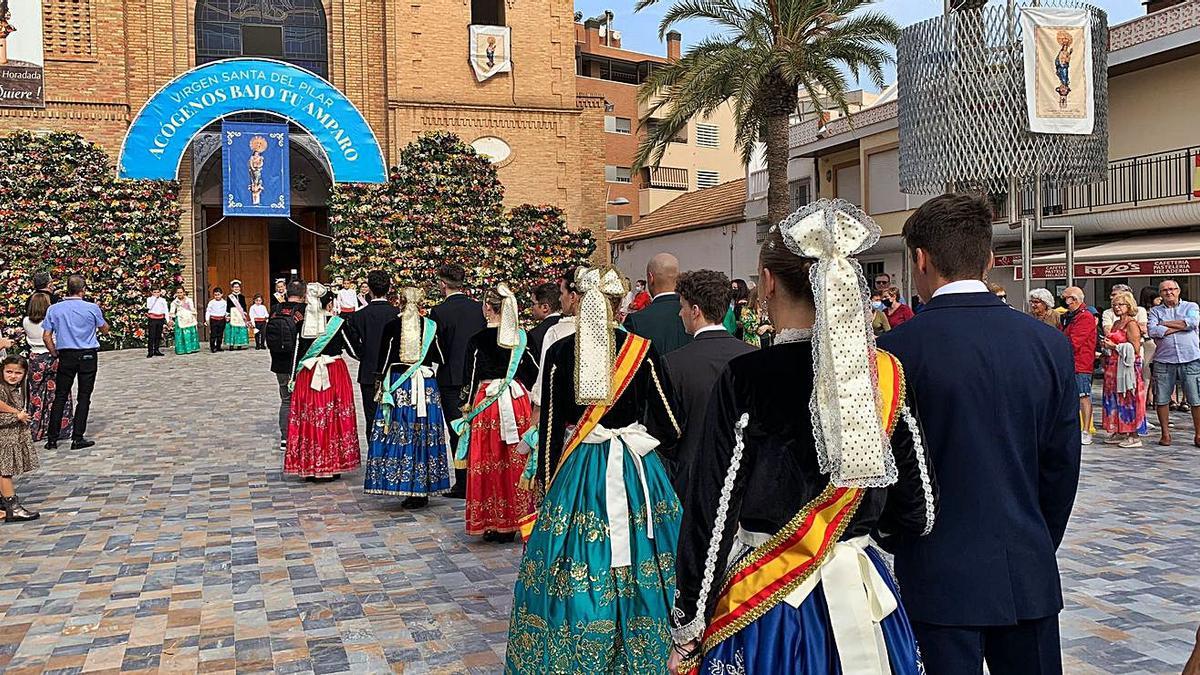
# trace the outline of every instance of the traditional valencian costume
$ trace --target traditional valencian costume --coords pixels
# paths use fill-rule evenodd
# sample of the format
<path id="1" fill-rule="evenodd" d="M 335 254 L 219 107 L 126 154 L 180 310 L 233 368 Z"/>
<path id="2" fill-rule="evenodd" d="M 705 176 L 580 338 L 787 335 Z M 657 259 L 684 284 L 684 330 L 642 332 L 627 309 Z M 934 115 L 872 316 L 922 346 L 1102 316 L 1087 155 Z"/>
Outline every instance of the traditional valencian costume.
<path id="1" fill-rule="evenodd" d="M 364 488 L 365 493 L 415 497 L 444 494 L 452 487 L 451 458 L 442 397 L 432 368 L 443 362 L 436 335 L 437 327 L 433 320 L 421 317 L 419 310 L 421 292 L 413 287 L 404 290 L 405 306 L 403 313 L 385 325 L 377 364 L 382 374 L 378 399 L 379 404 L 374 423 L 368 435 L 369 445 Z"/>
<path id="2" fill-rule="evenodd" d="M 614 326 L 612 302 L 625 294 L 626 285 L 614 270 L 579 270 L 575 284 L 583 294 L 577 320 L 577 333 L 554 342 L 546 354 L 535 483 L 544 498 L 528 531 L 530 535 L 518 575 L 508 641 L 505 673 L 664 673 L 670 650 L 669 615 L 675 587 L 675 551 L 682 510 L 656 449 L 661 443 L 673 448 L 681 432 L 667 392 L 671 391 L 660 358 L 649 341 Z"/>
<path id="3" fill-rule="evenodd" d="M 249 324 L 247 311 L 246 296 L 240 292 L 234 293 L 232 289 L 226 297 L 228 305 L 228 322 L 225 327 L 224 338 L 224 346 L 229 349 L 245 349 L 249 344 L 249 333 L 248 328 Z M 231 283 L 231 287 L 236 283 L 240 288 L 240 281 L 235 279 Z"/>
<path id="4" fill-rule="evenodd" d="M 679 672 L 822 675 L 915 675 L 924 669 L 895 584 L 879 553 L 870 544 L 869 537 L 926 535 L 934 525 L 935 497 L 928 461 L 906 393 L 903 373 L 897 359 L 875 348 L 861 266 L 849 257 L 876 243 L 880 230 L 862 212 L 845 202 L 822 200 L 792 215 L 781 224 L 783 245 L 794 255 L 814 260 L 811 273 L 816 310 L 814 330 L 783 329 L 771 347 L 735 358 L 713 388 L 702 445 L 689 468 L 694 482 L 686 496 L 679 547 L 678 582 L 672 633 L 679 650 L 701 641 Z"/>
<path id="5" fill-rule="evenodd" d="M 197 328 L 198 321 L 196 308 L 190 297 L 185 296 L 182 300 L 178 297 L 172 300 L 170 307 L 170 317 L 174 326 L 174 345 L 175 353 L 179 355 L 199 352 L 199 344 Z"/>
<path id="6" fill-rule="evenodd" d="M 474 393 L 462 417 L 452 423 L 459 437 L 455 461 L 456 467 L 467 469 L 465 525 L 468 535 L 513 535 L 518 529 L 518 521 L 532 510 L 531 498 L 528 492 L 517 487 L 527 459 L 516 450 L 522 436 L 532 425 L 531 404 L 527 389 L 537 378 L 537 364 L 527 350 L 527 334 L 520 329 L 517 303 L 514 295 L 504 283 L 496 290 L 503 297 L 499 326 L 487 327 L 471 338 L 467 347 L 469 381 L 464 393 Z"/>
<path id="7" fill-rule="evenodd" d="M 327 289 L 319 283 L 309 283 L 307 289 L 307 305 L 296 350 L 299 357 L 294 369 L 286 451 L 284 458 L 284 473 L 311 478 L 328 478 L 357 468 L 361 462 L 354 404 L 354 387 L 341 353 L 357 358 L 341 334 L 344 324 L 340 317 L 327 318 L 323 308 Z"/>

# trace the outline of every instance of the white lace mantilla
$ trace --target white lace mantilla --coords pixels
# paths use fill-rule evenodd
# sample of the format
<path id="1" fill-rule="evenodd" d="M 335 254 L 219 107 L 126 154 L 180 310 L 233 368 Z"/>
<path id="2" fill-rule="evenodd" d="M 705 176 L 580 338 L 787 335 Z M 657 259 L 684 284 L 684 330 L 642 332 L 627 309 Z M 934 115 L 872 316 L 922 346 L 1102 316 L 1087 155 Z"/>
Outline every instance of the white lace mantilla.
<path id="1" fill-rule="evenodd" d="M 779 331 L 776 336 L 773 344 L 781 344 L 811 341 L 813 337 L 813 330 L 810 328 L 787 328 Z"/>

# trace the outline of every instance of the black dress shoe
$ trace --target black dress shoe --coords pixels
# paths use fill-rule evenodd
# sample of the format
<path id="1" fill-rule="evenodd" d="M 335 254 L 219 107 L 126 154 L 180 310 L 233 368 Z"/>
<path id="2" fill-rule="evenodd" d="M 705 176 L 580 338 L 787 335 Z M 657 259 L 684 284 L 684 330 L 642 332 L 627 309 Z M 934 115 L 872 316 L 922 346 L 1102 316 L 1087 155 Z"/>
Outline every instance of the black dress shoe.
<path id="1" fill-rule="evenodd" d="M 56 450 L 58 447 L 58 442 L 55 440 L 49 440 L 44 444 L 44 449 L 49 450 Z"/>
<path id="2" fill-rule="evenodd" d="M 71 445 L 71 449 L 74 450 L 84 449 L 92 447 L 97 444 L 94 441 L 84 438 L 77 440 L 73 440 Z"/>
<path id="3" fill-rule="evenodd" d="M 447 498 L 456 499 L 465 499 L 465 490 L 453 489 L 445 495 Z"/>
<path id="4" fill-rule="evenodd" d="M 483 541 L 488 542 L 495 542 L 498 535 L 496 531 L 486 530 L 482 536 Z"/>
<path id="5" fill-rule="evenodd" d="M 402 508 L 408 509 L 425 508 L 428 504 L 428 497 L 424 497 L 410 496 L 403 500 L 401 504 Z"/>
<path id="6" fill-rule="evenodd" d="M 515 537 L 515 533 L 511 532 L 506 533 L 493 533 L 491 541 L 497 543 L 510 543 L 514 541 Z"/>

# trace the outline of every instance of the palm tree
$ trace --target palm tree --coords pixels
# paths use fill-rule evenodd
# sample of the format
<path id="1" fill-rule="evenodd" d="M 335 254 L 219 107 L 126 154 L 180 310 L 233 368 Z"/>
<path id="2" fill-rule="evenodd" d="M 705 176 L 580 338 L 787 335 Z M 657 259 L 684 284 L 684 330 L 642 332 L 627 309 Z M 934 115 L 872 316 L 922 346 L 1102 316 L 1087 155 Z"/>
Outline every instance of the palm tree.
<path id="1" fill-rule="evenodd" d="M 660 23 L 660 40 L 675 24 L 690 19 L 706 19 L 722 29 L 689 48 L 679 60 L 655 69 L 639 90 L 639 102 L 649 105 L 650 116 L 662 117 L 640 144 L 636 167 L 658 165 L 667 144 L 696 116 L 709 114 L 728 101 L 733 101 L 737 147 L 747 165 L 758 141 L 765 143 L 769 183 L 767 199 L 769 222 L 778 223 L 789 213 L 788 179 L 789 117 L 798 111 L 800 87 L 810 93 L 819 110 L 822 96 L 847 114 L 848 71 L 857 82 L 859 71 L 865 71 L 878 88 L 884 85 L 883 65 L 892 62 L 891 48 L 899 37 L 900 27 L 889 17 L 877 12 L 860 12 L 875 0 L 674 0 Z M 638 0 L 637 11 L 655 4 L 660 0 Z"/>

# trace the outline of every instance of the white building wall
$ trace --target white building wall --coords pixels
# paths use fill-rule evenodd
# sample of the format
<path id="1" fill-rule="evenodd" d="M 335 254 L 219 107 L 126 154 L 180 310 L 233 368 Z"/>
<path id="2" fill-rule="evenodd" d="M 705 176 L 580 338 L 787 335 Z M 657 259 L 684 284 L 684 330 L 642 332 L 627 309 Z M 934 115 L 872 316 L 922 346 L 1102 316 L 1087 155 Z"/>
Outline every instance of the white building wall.
<path id="1" fill-rule="evenodd" d="M 645 278 L 646 265 L 653 256 L 662 252 L 671 253 L 679 259 L 681 271 L 708 269 L 724 272 L 732 278 L 757 280 L 757 262 L 759 246 L 756 241 L 756 226 L 752 223 L 741 223 L 735 225 L 674 233 L 623 244 L 615 255 L 614 263 L 617 269 L 629 278 L 631 282 Z"/>

